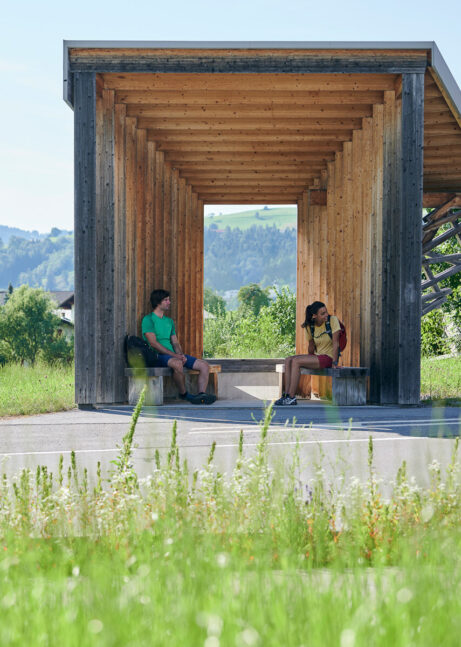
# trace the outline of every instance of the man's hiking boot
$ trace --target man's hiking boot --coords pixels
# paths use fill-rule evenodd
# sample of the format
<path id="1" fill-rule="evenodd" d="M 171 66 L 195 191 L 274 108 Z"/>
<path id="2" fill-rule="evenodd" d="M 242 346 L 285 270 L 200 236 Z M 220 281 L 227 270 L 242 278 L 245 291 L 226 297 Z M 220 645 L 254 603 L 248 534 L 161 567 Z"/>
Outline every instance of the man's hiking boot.
<path id="1" fill-rule="evenodd" d="M 201 404 L 206 404 L 208 405 L 214 403 L 216 400 L 216 396 L 202 392 L 190 397 L 190 402 L 194 404 L 200 405 Z"/>
<path id="2" fill-rule="evenodd" d="M 184 394 L 178 394 L 178 397 L 182 400 L 186 400 L 190 402 L 193 402 L 193 399 L 196 397 L 186 391 Z"/>
<path id="3" fill-rule="evenodd" d="M 277 400 L 274 402 L 274 406 L 282 406 L 286 403 L 284 402 L 287 396 L 286 392 L 285 394 L 284 392 L 281 397 Z"/>

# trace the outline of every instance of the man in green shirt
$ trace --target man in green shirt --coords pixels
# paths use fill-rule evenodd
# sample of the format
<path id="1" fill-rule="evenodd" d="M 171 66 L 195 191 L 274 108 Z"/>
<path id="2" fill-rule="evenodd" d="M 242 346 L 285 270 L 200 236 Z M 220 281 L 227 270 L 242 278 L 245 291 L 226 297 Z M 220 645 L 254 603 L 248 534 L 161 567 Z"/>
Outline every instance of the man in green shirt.
<path id="1" fill-rule="evenodd" d="M 203 360 L 184 354 L 177 337 L 173 320 L 164 314 L 170 309 L 170 298 L 168 290 L 158 289 L 153 291 L 150 298 L 153 312 L 145 316 L 142 321 L 142 332 L 144 340 L 157 352 L 160 366 L 172 368 L 173 372 L 173 378 L 178 388 L 180 398 L 196 404 L 211 404 L 216 400 L 215 396 L 206 393 L 209 375 L 209 364 Z M 187 392 L 185 386 L 184 367 L 199 371 L 198 382 L 198 395 L 192 395 Z"/>

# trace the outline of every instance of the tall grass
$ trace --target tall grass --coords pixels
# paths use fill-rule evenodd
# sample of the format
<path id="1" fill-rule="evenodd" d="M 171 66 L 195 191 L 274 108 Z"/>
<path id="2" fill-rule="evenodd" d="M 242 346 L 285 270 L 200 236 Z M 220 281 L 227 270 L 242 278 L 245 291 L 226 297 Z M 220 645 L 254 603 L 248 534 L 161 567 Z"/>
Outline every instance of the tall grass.
<path id="1" fill-rule="evenodd" d="M 68 467 L 61 461 L 56 475 L 41 467 L 35 474 L 25 471 L 12 481 L 3 476 L 0 493 L 0 645 L 14 645 L 159 645 L 250 646 L 401 645 L 458 645 L 461 626 L 461 481 L 456 441 L 450 467 L 442 474 L 436 462 L 431 465 L 432 486 L 425 490 L 417 487 L 402 464 L 393 484 L 393 495 L 384 500 L 373 464 L 373 446 L 370 438 L 367 482 L 346 478 L 338 487 L 326 481 L 321 465 L 307 489 L 297 482 L 298 454 L 284 478 L 272 471 L 267 460 L 267 434 L 271 420 L 271 409 L 266 411 L 256 452 L 245 453 L 242 434 L 232 474 L 219 474 L 214 464 L 215 444 L 204 467 L 191 474 L 179 448 L 174 425 L 169 449 L 161 456 L 157 451 L 150 476 L 139 480 L 131 465 L 137 408 L 130 432 L 125 436 L 109 479 L 79 471 L 74 454 Z"/>
<path id="2" fill-rule="evenodd" d="M 75 407 L 74 392 L 74 366 L 52 366 L 45 364 L 38 363 L 34 366 L 22 366 L 18 364 L 8 364 L 0 368 L 0 416 L 28 415 L 69 409 Z"/>

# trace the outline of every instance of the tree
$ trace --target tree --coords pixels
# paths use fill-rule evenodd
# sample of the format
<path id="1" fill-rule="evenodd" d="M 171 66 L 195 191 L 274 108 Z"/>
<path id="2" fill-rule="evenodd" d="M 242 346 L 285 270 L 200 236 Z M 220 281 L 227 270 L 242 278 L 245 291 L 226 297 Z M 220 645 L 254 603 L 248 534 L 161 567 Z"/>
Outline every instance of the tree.
<path id="1" fill-rule="evenodd" d="M 217 293 L 209 287 L 204 287 L 204 307 L 207 311 L 216 315 L 221 313 L 225 311 L 226 307 L 226 303 L 223 297 L 222 297 Z"/>
<path id="2" fill-rule="evenodd" d="M 55 306 L 49 297 L 40 289 L 33 289 L 27 285 L 23 285 L 13 291 L 5 305 L 0 310 L 0 337 L 10 350 L 14 360 L 22 362 L 27 361 L 34 364 L 40 351 L 51 345 L 56 335 L 60 319 L 52 312 Z"/>
<path id="3" fill-rule="evenodd" d="M 255 283 L 251 283 L 248 285 L 241 287 L 238 293 L 238 299 L 241 309 L 250 311 L 257 315 L 263 306 L 268 306 L 270 302 L 267 289 L 264 289 L 259 285 Z"/>

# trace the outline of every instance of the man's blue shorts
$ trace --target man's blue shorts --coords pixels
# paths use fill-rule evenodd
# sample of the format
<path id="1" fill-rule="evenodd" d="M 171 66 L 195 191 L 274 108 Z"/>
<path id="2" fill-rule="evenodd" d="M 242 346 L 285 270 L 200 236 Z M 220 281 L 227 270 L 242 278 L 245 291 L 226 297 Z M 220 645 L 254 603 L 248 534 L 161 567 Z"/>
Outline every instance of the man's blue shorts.
<path id="1" fill-rule="evenodd" d="M 168 361 L 173 358 L 169 355 L 163 354 L 158 354 L 157 358 L 159 367 L 168 367 Z M 184 366 L 189 369 L 192 369 L 195 362 L 197 358 L 194 357 L 189 355 L 185 355 L 187 359 L 187 360 Z"/>

